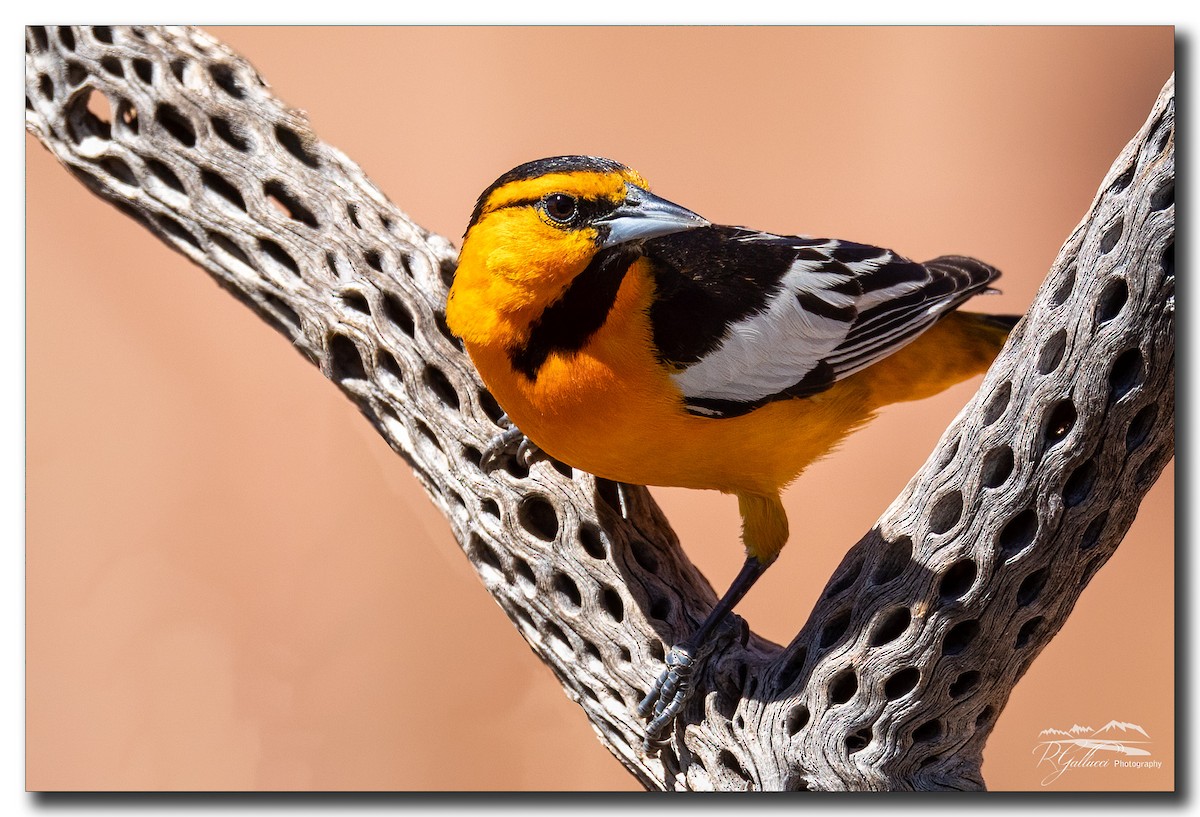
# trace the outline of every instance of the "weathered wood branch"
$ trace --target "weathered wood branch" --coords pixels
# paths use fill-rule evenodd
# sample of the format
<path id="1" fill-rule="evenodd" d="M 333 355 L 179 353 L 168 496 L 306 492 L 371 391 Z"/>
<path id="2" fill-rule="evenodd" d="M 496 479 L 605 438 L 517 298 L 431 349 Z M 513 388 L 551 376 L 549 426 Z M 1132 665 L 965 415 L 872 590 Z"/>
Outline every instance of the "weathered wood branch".
<path id="1" fill-rule="evenodd" d="M 1083 222 L 1067 240 L 1035 302 L 975 396 L 903 493 L 837 568 L 807 624 L 784 649 L 736 624 L 725 629 L 726 643 L 704 667 L 668 747 L 653 757 L 640 753 L 641 727 L 631 711 L 670 645 L 688 634 L 716 599 L 711 587 L 689 562 L 646 489 L 605 482 L 550 461 L 485 476 L 478 463 L 500 413 L 444 324 L 442 308 L 456 259 L 453 246 L 409 221 L 346 157 L 316 139 L 302 115 L 279 102 L 249 64 L 201 31 L 186 28 L 78 27 L 26 31 L 26 124 L 76 177 L 194 261 L 287 337 L 355 402 L 389 444 L 410 463 L 488 589 L 588 718 L 603 742 L 647 788 L 786 789 L 980 788 L 981 748 L 1018 678 L 1064 623 L 1080 593 L 1124 536 L 1144 495 L 1173 454 L 1174 384 L 1174 82 L 1169 80 L 1143 129 L 1118 157 Z M 107 99 L 112 118 L 88 108 L 96 93 Z"/>

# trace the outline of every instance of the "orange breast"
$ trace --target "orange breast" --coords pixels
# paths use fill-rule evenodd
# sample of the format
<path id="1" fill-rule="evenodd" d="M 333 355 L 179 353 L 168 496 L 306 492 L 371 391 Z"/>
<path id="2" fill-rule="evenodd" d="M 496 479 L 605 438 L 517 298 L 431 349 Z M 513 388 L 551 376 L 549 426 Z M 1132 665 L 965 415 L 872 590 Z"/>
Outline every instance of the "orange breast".
<path id="1" fill-rule="evenodd" d="M 468 351 L 494 396 L 519 428 L 537 445 L 563 462 L 606 478 L 632 483 L 772 494 L 796 477 L 806 466 L 832 449 L 845 435 L 870 417 L 873 410 L 869 383 L 854 377 L 811 399 L 777 401 L 741 417 L 716 419 L 693 416 L 682 409 L 682 398 L 667 369 L 655 359 L 647 310 L 654 286 L 639 261 L 628 272 L 608 321 L 579 353 L 552 353 L 533 381 L 513 371 L 506 349 L 467 342 Z"/>

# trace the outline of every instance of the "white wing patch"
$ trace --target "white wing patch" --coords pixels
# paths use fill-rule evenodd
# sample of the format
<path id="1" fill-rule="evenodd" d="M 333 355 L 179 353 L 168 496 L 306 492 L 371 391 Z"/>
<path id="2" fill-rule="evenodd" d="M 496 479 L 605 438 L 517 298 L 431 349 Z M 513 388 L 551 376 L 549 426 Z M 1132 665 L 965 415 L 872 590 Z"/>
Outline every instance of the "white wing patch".
<path id="1" fill-rule="evenodd" d="M 851 326 L 850 322 L 813 313 L 803 307 L 797 295 L 802 292 L 818 296 L 835 306 L 850 306 L 855 296 L 829 291 L 830 287 L 846 282 L 854 276 L 821 271 L 824 261 L 797 260 L 780 281 L 780 288 L 763 310 L 730 326 L 718 348 L 688 368 L 671 376 L 686 397 L 751 402 L 776 394 L 796 384 L 845 340 Z"/>
<path id="2" fill-rule="evenodd" d="M 732 416 L 779 397 L 815 392 L 874 363 L 910 343 L 948 311 L 981 289 L 999 273 L 974 259 L 943 257 L 919 266 L 878 247 L 747 232 L 735 241 L 770 243 L 795 251 L 797 256 L 762 309 L 728 326 L 717 347 L 687 368 L 671 375 L 694 413 L 710 416 Z"/>

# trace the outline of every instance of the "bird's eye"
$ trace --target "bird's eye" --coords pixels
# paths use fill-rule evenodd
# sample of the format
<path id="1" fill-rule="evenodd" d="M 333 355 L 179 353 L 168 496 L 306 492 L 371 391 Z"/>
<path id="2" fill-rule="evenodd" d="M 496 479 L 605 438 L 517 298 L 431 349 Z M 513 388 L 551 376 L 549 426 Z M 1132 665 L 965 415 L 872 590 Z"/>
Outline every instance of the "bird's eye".
<path id="1" fill-rule="evenodd" d="M 557 193 L 547 196 L 544 202 L 545 211 L 550 218 L 557 222 L 564 223 L 568 222 L 575 217 L 578 209 L 576 199 L 566 194 Z"/>

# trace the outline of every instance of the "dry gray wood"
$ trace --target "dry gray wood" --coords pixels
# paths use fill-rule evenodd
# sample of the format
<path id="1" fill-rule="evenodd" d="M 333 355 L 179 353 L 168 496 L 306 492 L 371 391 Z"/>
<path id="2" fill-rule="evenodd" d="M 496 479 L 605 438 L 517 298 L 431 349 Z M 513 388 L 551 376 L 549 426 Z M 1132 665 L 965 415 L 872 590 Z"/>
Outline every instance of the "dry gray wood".
<path id="1" fill-rule="evenodd" d="M 549 461 L 485 476 L 478 463 L 500 413 L 445 326 L 442 307 L 456 259 L 451 243 L 414 225 L 343 155 L 314 137 L 303 115 L 282 105 L 248 63 L 202 31 L 189 28 L 78 26 L 26 30 L 26 125 L 80 180 L 190 258 L 283 334 L 349 397 L 415 473 L 445 516 L 485 586 L 589 719 L 602 743 L 649 789 L 981 789 L 981 750 L 1015 683 L 1064 622 L 1090 577 L 1110 557 L 1174 449 L 1174 79 L 1169 80 L 1144 127 L 1117 158 L 1085 219 L 1068 239 L 1028 315 L 925 466 L 834 573 L 809 621 L 787 648 L 768 643 L 736 620 L 723 631 L 724 643 L 697 675 L 697 689 L 663 752 L 645 757 L 632 709 L 671 644 L 687 636 L 715 601 L 713 589 L 690 563 L 645 488 L 612 484 Z M 88 109 L 94 93 L 109 101 L 111 122 Z"/>

